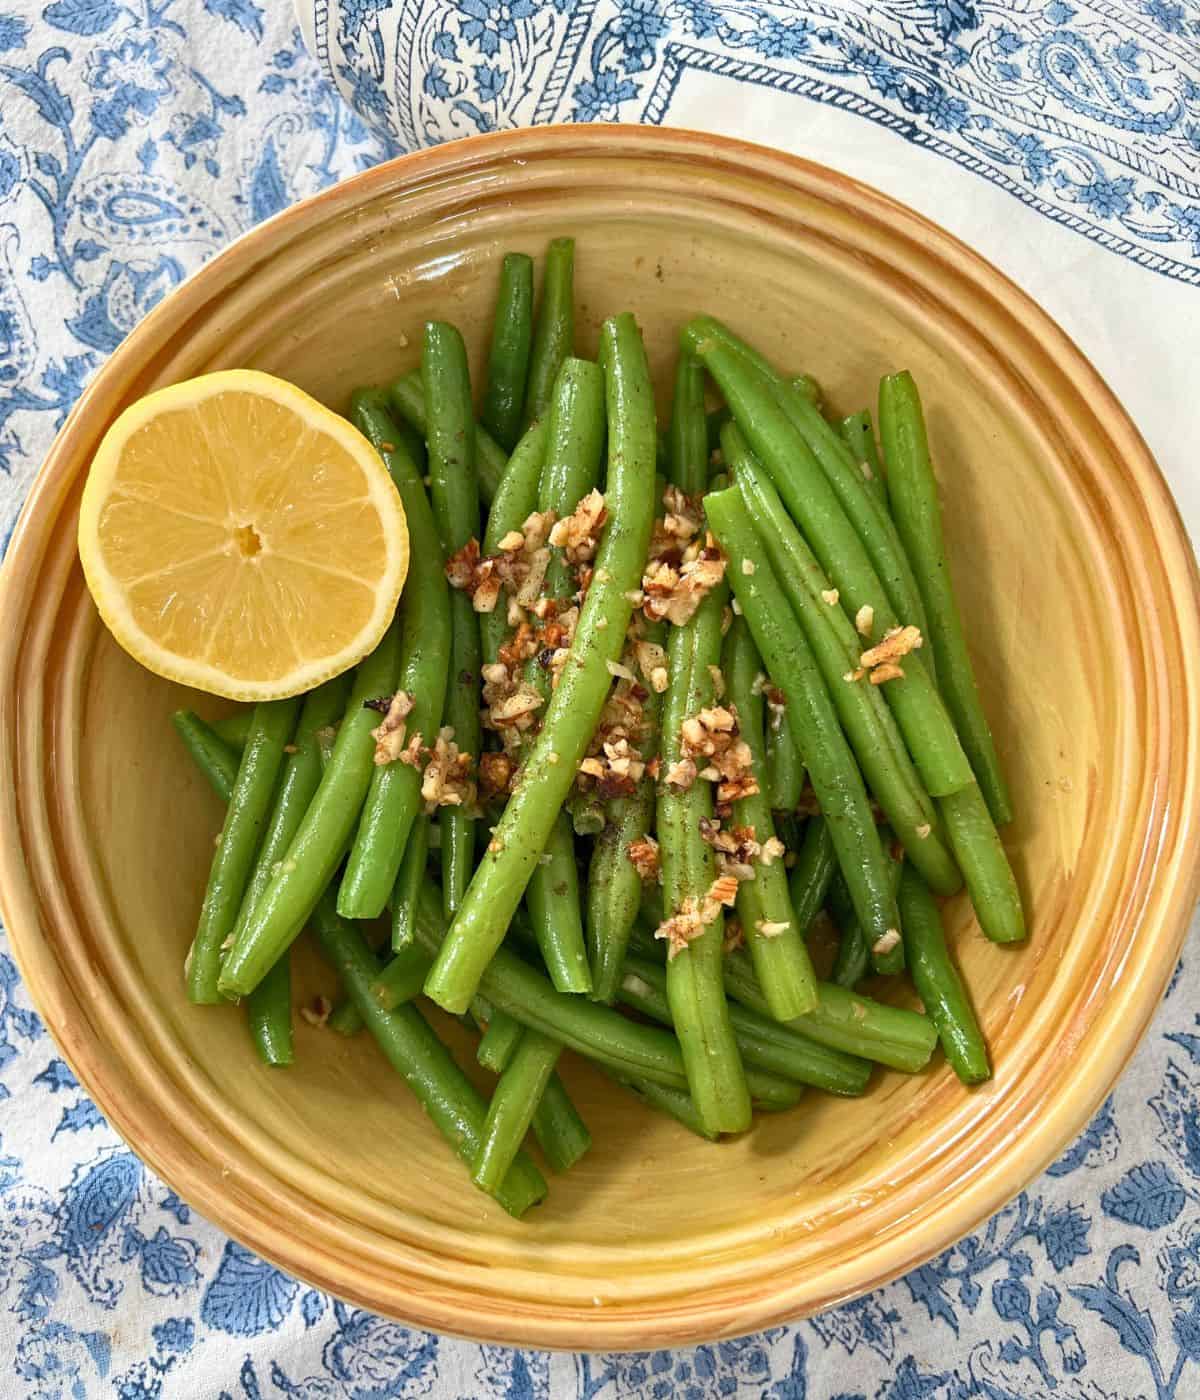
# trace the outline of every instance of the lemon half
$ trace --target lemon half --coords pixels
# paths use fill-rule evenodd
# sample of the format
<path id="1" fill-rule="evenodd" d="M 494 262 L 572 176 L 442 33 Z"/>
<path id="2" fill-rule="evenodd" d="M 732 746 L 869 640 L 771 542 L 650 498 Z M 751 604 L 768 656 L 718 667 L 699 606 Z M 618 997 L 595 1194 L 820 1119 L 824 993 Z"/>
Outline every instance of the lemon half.
<path id="1" fill-rule="evenodd" d="M 293 385 L 262 372 L 232 370 L 201 376 L 152 393 L 127 408 L 108 430 L 95 456 L 83 493 L 77 539 L 83 570 L 98 611 L 120 645 L 152 672 L 204 691 L 247 702 L 293 696 L 352 666 L 377 644 L 390 622 L 407 573 L 410 549 L 405 514 L 397 491 L 375 449 L 353 426 Z"/>

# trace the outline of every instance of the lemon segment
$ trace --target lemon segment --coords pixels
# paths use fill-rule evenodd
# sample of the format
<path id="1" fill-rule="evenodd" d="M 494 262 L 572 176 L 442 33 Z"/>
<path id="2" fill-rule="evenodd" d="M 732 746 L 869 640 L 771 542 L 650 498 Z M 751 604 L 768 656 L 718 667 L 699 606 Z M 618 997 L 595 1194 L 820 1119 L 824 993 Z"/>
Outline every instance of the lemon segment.
<path id="1" fill-rule="evenodd" d="M 219 695 L 249 702 L 299 694 L 356 663 L 379 642 L 394 612 L 408 570 L 409 538 L 401 499 L 376 451 L 357 429 L 296 387 L 260 371 L 230 370 L 203 376 L 152 393 L 126 409 L 109 428 L 93 461 L 82 497 L 78 541 L 85 578 L 101 616 L 120 645 L 155 674 Z"/>

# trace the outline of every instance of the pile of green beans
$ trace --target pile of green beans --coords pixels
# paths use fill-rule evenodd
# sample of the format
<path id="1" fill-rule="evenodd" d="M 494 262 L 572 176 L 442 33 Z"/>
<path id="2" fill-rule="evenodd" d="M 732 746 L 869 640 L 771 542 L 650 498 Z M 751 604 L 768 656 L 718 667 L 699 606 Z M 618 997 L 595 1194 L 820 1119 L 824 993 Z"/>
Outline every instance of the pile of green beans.
<path id="1" fill-rule="evenodd" d="M 669 422 L 660 432 L 642 333 L 629 312 L 607 319 L 592 350 L 577 347 L 573 239 L 555 238 L 538 264 L 526 251 L 502 257 L 484 378 L 475 397 L 461 329 L 435 320 L 423 327 L 420 365 L 352 396 L 347 414 L 384 461 L 407 511 L 412 556 L 407 584 L 388 632 L 358 667 L 303 696 L 243 707 L 212 722 L 184 710 L 172 722 L 225 812 L 185 968 L 187 997 L 200 1005 L 244 1000 L 249 1038 L 264 1066 L 284 1068 L 317 1051 L 314 1036 L 368 1032 L 482 1190 L 517 1217 L 546 1196 L 547 1182 L 525 1147 L 531 1136 L 552 1172 L 570 1170 L 592 1141 L 558 1069 L 565 1052 L 581 1056 L 644 1104 L 706 1140 L 749 1130 L 755 1113 L 789 1109 L 806 1090 L 860 1096 L 874 1072 L 919 1073 L 937 1049 L 965 1086 L 990 1077 L 989 1050 L 944 930 L 939 902 L 965 887 L 982 932 L 998 943 L 1027 936 L 1019 889 L 997 829 L 1014 813 L 949 571 L 928 433 L 916 385 L 906 372 L 881 381 L 877 423 L 864 408 L 837 416 L 814 378 L 781 371 L 720 321 L 700 315 L 682 329 Z M 340 983 L 295 1025 L 290 947 L 307 927 Z M 425 1000 L 478 1032 L 477 1062 L 495 1078 L 490 1096 L 475 1089 L 420 1009 Z M 453 781 L 429 782 L 436 755 L 460 756 Z M 516 696 L 526 708 L 524 729 L 508 732 L 502 705 Z"/>

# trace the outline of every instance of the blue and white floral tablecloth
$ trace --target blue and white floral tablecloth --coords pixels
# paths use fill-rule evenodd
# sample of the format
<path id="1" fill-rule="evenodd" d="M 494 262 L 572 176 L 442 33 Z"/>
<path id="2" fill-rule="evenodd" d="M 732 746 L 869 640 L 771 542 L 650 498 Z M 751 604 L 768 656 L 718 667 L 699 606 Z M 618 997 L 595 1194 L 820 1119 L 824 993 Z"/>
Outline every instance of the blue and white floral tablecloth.
<path id="1" fill-rule="evenodd" d="M 42 453 L 84 383 L 142 314 L 230 238 L 293 201 L 402 149 L 504 125 L 561 120 L 635 120 L 710 127 L 806 153 L 888 189 L 974 243 L 1038 297 L 1081 343 L 1136 416 L 1168 474 L 1194 535 L 1200 528 L 1195 375 L 1200 341 L 1200 4 L 1195 0 L 761 0 L 300 0 L 304 39 L 281 0 L 0 0 L 0 537 L 5 543 Z M 801 1325 L 718 1347 L 642 1356 L 551 1357 L 438 1339 L 346 1307 L 285 1278 L 201 1221 L 121 1145 L 77 1085 L 32 1011 L 11 959 L 0 950 L 0 1396 L 211 1400 L 378 1400 L 416 1396 L 664 1400 L 751 1396 L 782 1400 L 1184 1400 L 1200 1392 L 1200 947 L 1195 934 L 1147 1042 L 1090 1128 L 1031 1189 L 959 1247 L 882 1291 Z"/>

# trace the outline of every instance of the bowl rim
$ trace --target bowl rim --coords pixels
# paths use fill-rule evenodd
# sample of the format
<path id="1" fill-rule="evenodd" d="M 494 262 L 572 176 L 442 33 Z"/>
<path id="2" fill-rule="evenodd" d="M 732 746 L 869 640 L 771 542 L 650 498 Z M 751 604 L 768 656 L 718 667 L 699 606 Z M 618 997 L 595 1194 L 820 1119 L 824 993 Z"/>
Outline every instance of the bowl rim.
<path id="1" fill-rule="evenodd" d="M 1184 858 L 1200 826 L 1200 575 L 1181 519 L 1161 470 L 1123 407 L 1081 350 L 1036 302 L 1000 270 L 953 235 L 900 201 L 824 165 L 760 145 L 706 132 L 632 125 L 538 127 L 490 133 L 399 156 L 311 196 L 240 235 L 153 309 L 110 356 L 76 403 L 47 453 L 22 507 L 0 575 L 0 909 L 28 992 L 69 1065 L 124 1141 L 207 1219 L 278 1267 L 336 1296 L 433 1331 L 522 1346 L 575 1350 L 641 1349 L 740 1334 L 804 1316 L 885 1284 L 942 1251 L 993 1214 L 1042 1171 L 1090 1118 L 1139 1044 L 1168 984 L 1200 890 L 1200 868 Z M 1142 969 L 1122 995 L 1121 1015 L 1107 1014 L 1107 1033 L 1074 1068 L 1073 1094 L 1060 1093 L 1020 1141 L 1017 1169 L 999 1152 L 974 1174 L 965 1190 L 924 1218 L 917 1248 L 898 1233 L 872 1248 L 869 1270 L 839 1292 L 812 1280 L 771 1275 L 740 1310 L 731 1330 L 724 1305 L 679 1298 L 639 1324 L 636 1304 L 595 1310 L 585 1325 L 571 1313 L 497 1315 L 480 1307 L 484 1295 L 428 1289 L 402 1313 L 361 1292 L 351 1271 L 297 1236 L 272 1229 L 268 1211 L 237 1210 L 203 1172 L 181 1182 L 179 1159 L 137 1140 L 136 1119 L 109 1090 L 102 1046 L 63 1032 L 75 996 L 56 960 L 45 951 L 37 894 L 25 857 L 13 742 L 21 700 L 15 683 L 24 634 L 21 624 L 35 590 L 37 562 L 60 499 L 71 488 L 70 463 L 90 405 L 116 381 L 135 387 L 145 344 L 155 344 L 163 327 L 181 327 L 207 303 L 210 283 L 240 265 L 244 275 L 296 232 L 433 173 L 443 175 L 481 160 L 517 162 L 532 152 L 562 156 L 572 152 L 711 161 L 747 166 L 757 176 L 826 198 L 835 193 L 894 229 L 935 249 L 940 259 L 990 298 L 1017 305 L 1059 371 L 1089 400 L 1123 458 L 1140 501 L 1153 514 L 1161 567 L 1173 580 L 1187 713 L 1183 800 L 1160 817 L 1170 839 L 1169 887 L 1162 893 L 1151 925 L 1161 966 Z"/>

